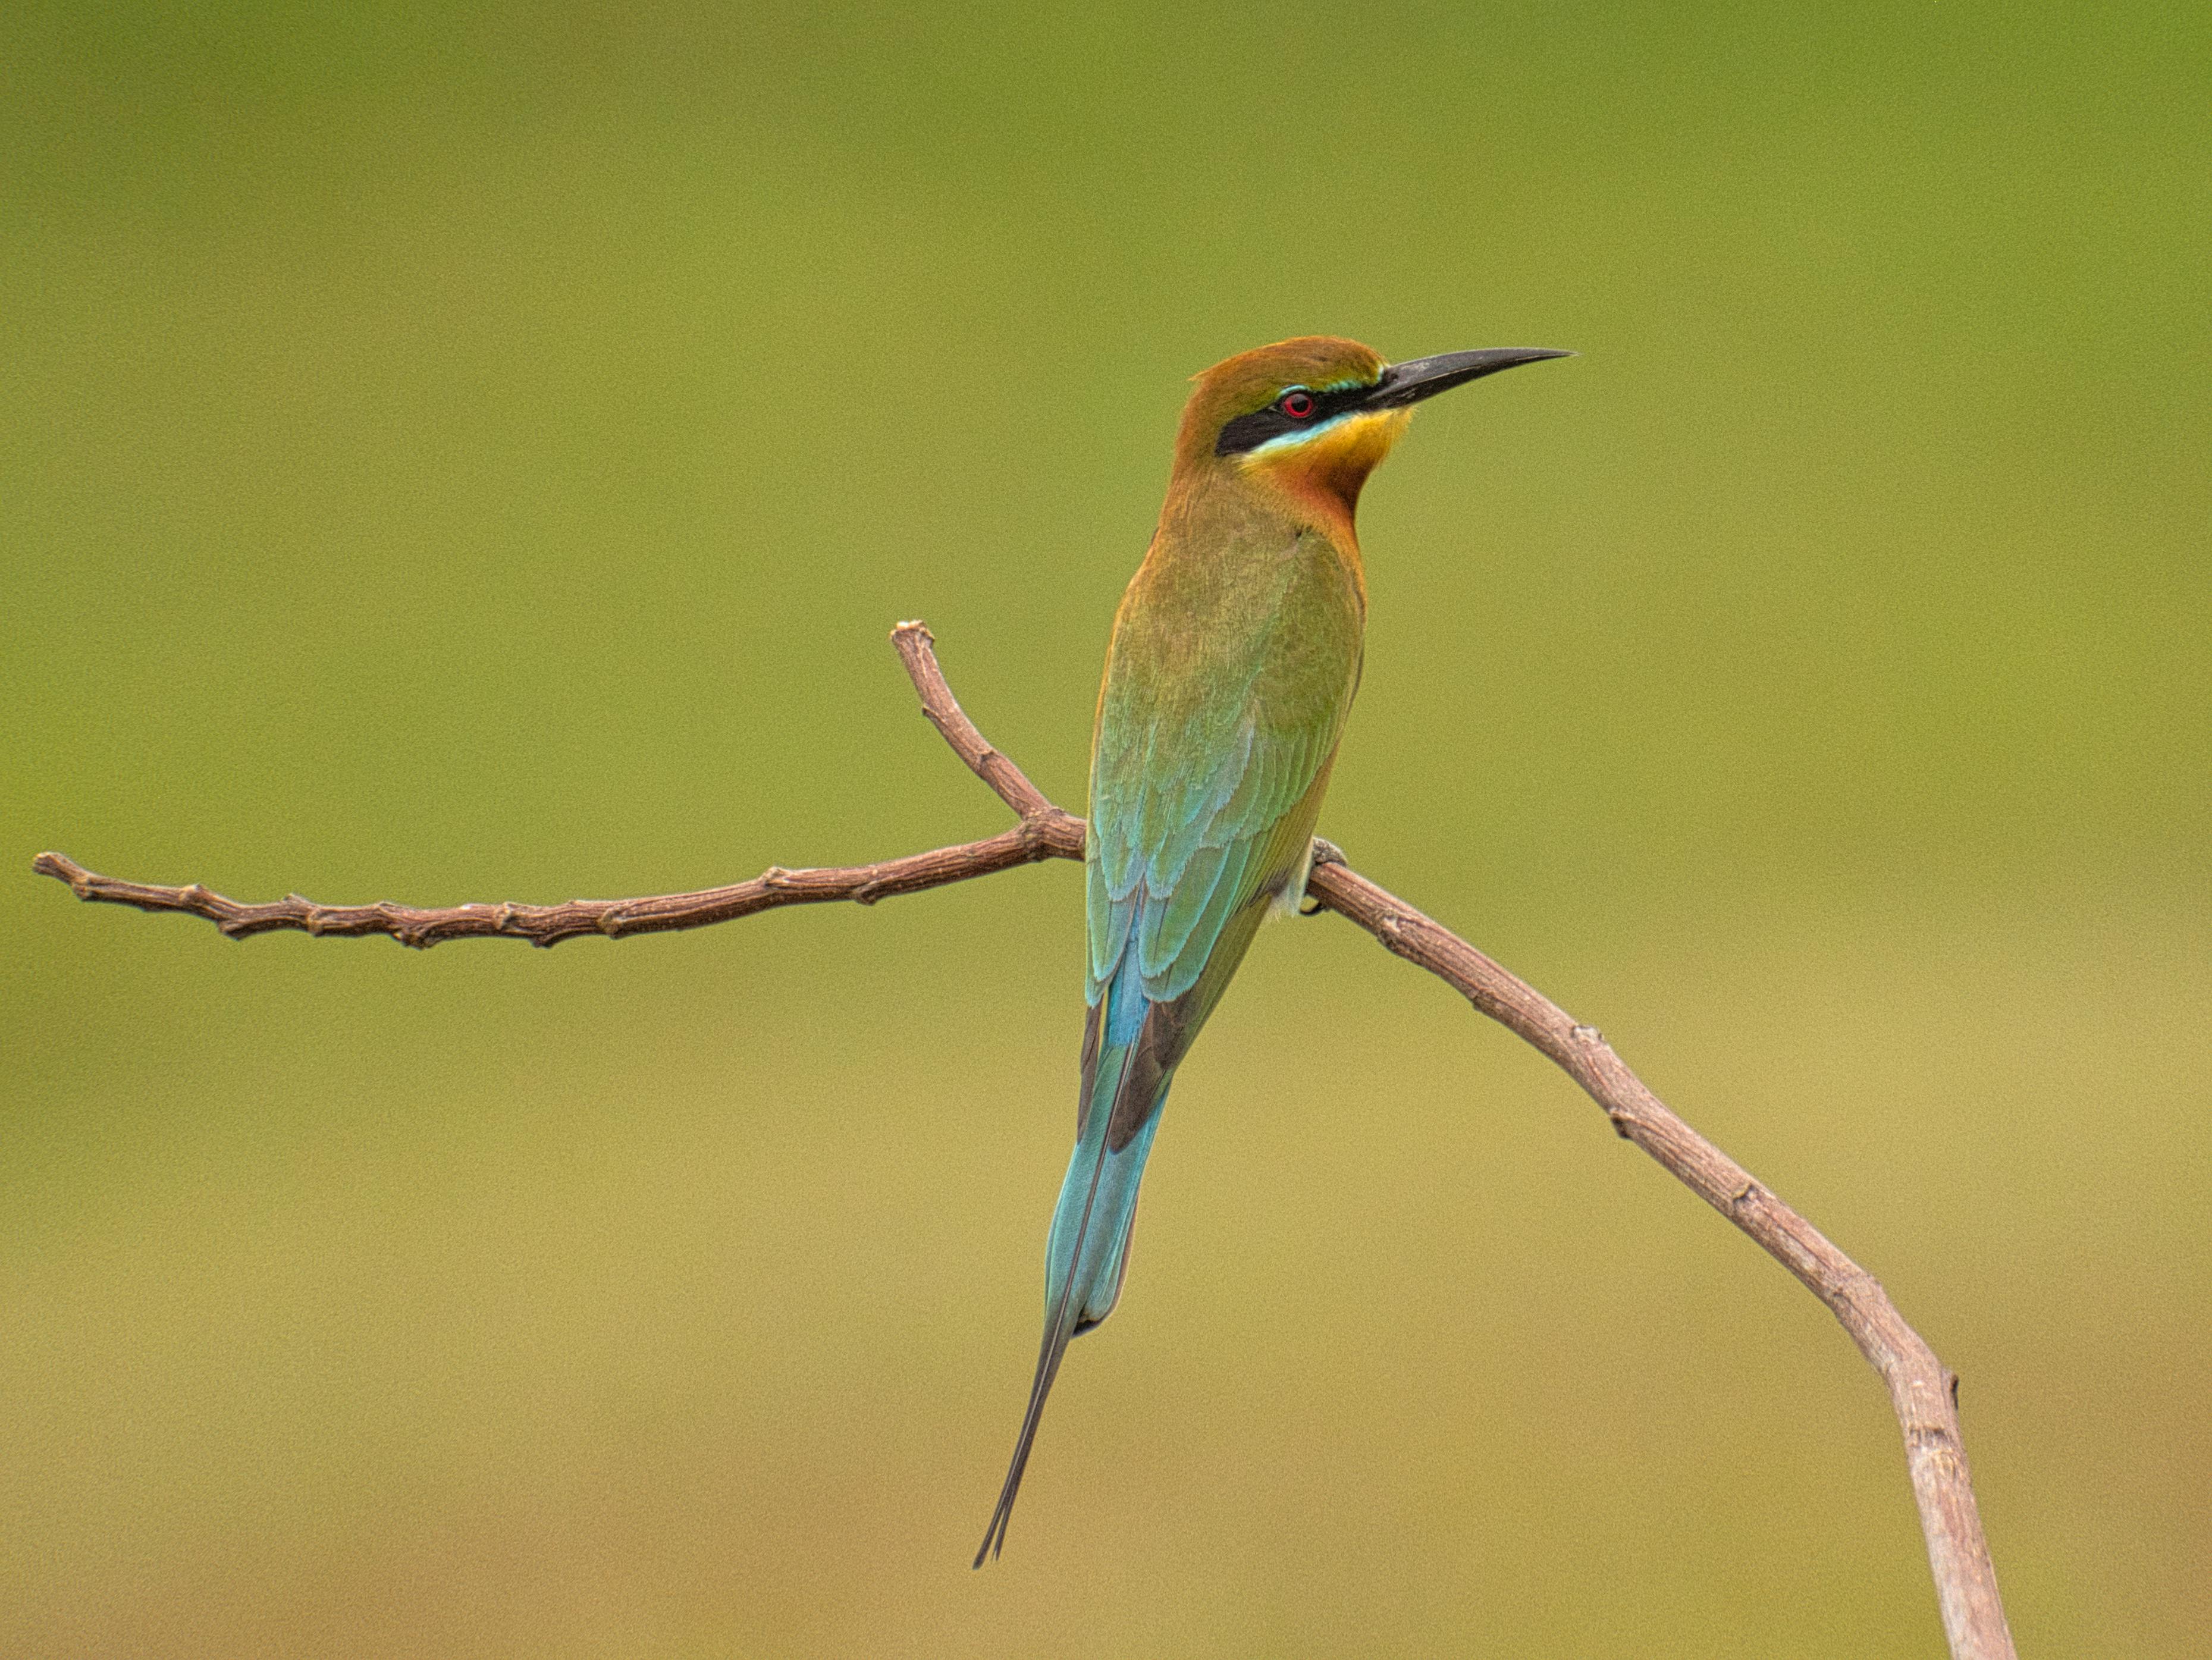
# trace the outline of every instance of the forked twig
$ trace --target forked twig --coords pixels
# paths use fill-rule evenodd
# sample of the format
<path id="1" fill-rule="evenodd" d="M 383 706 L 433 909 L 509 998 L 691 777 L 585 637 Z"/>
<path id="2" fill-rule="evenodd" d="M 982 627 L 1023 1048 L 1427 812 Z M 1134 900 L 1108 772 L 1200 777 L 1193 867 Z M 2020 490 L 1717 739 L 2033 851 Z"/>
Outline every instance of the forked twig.
<path id="1" fill-rule="evenodd" d="M 1882 1379 L 1899 1423 L 1953 1660 L 2012 1660 L 2014 1654 L 1972 1487 L 1956 1408 L 1957 1378 L 1899 1313 L 1879 1283 L 1747 1171 L 1678 1117 L 1629 1069 L 1601 1037 L 1454 933 L 1351 869 L 1334 847 L 1318 842 L 1307 895 L 1367 931 L 1392 952 L 1435 975 L 1560 1067 L 1603 1109 L 1613 1127 L 1780 1262 L 1832 1311 Z M 1017 825 L 991 838 L 857 867 L 770 869 L 748 882 L 700 892 L 550 906 L 471 904 L 446 908 L 324 906 L 295 896 L 264 905 L 242 905 L 198 885 L 167 887 L 120 881 L 88 872 L 58 853 L 40 854 L 33 870 L 67 881 L 80 898 L 204 916 L 231 938 L 289 927 L 319 934 L 386 934 L 416 948 L 460 937 L 507 937 L 548 946 L 581 934 L 623 935 L 702 927 L 784 905 L 848 900 L 866 903 L 1051 858 L 1082 858 L 1085 824 L 1048 801 L 1012 761 L 992 747 L 957 704 L 938 665 L 927 627 L 902 622 L 891 635 L 928 717 L 956 753 L 1018 817 Z"/>

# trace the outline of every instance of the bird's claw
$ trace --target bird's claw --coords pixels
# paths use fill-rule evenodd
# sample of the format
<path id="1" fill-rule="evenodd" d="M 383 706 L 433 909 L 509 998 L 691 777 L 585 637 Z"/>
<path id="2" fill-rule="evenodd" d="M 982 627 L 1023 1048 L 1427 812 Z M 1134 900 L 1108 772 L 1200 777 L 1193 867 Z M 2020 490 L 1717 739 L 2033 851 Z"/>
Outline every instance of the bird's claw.
<path id="1" fill-rule="evenodd" d="M 1309 881 L 1313 869 L 1329 863 L 1341 865 L 1346 862 L 1343 853 L 1335 844 L 1322 837 L 1316 836 L 1312 838 L 1311 854 L 1308 867 Z M 1297 915 L 1310 916 L 1320 914 L 1325 908 L 1320 901 L 1310 894 L 1302 891 L 1297 910 Z"/>

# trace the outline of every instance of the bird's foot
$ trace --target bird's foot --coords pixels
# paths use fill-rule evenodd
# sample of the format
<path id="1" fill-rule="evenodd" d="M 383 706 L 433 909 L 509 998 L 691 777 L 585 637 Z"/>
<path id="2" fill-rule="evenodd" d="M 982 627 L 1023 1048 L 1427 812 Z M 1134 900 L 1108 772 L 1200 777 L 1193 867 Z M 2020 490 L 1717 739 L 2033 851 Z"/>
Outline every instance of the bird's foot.
<path id="1" fill-rule="evenodd" d="M 1341 850 L 1335 844 L 1322 837 L 1317 836 L 1313 838 L 1311 854 L 1308 867 L 1308 880 L 1313 868 L 1328 864 L 1344 864 L 1347 862 Z M 1310 916 L 1320 914 L 1325 909 L 1321 903 L 1309 894 L 1302 892 L 1297 909 L 1300 916 Z"/>

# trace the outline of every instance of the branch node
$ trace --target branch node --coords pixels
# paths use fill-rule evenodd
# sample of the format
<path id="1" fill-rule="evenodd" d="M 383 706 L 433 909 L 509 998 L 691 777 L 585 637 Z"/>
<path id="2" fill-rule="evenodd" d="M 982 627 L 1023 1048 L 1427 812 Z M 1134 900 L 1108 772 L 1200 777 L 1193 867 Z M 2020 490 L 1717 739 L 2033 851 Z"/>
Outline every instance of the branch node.
<path id="1" fill-rule="evenodd" d="M 1857 1303 L 1877 1304 L 1887 1301 L 1887 1294 L 1875 1277 L 1853 1262 L 1838 1280 L 1836 1294 Z M 1756 1190 L 1758 1184 L 1753 1183 L 1750 1185 Z"/>
<path id="2" fill-rule="evenodd" d="M 1918 1451 L 1933 1450 L 1954 1456 L 1957 1456 L 1961 1448 L 1959 1437 L 1948 1425 L 1938 1422 L 1914 1424 L 1906 1429 L 1905 1437 L 1909 1450 Z"/>

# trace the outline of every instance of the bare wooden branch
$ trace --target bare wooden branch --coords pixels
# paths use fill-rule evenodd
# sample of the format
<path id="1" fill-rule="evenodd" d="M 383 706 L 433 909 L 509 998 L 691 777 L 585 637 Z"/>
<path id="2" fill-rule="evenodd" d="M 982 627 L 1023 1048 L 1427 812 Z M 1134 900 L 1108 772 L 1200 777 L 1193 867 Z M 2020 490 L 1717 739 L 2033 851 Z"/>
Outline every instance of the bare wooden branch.
<path id="1" fill-rule="evenodd" d="M 954 883 L 1053 857 L 1081 857 L 1082 821 L 1068 826 L 1040 819 L 1024 822 L 991 838 L 859 866 L 789 869 L 773 866 L 750 881 L 706 891 L 617 900 L 577 899 L 555 905 L 474 903 L 444 908 L 416 908 L 385 902 L 357 906 L 327 906 L 296 895 L 263 904 L 243 904 L 195 884 L 176 888 L 121 881 L 87 871 L 60 853 L 43 853 L 33 860 L 33 871 L 65 880 L 82 899 L 204 916 L 231 939 L 282 929 L 339 936 L 387 935 L 415 949 L 463 938 L 508 938 L 546 947 L 586 934 L 614 937 L 701 927 L 781 907 L 847 900 L 863 904 Z"/>
<path id="2" fill-rule="evenodd" d="M 898 623 L 890 636 L 919 696 L 924 713 L 958 757 L 1024 821 L 1048 820 L 1073 827 L 1073 842 L 1066 857 L 1082 857 L 1083 821 L 1064 812 L 1034 786 L 1016 763 L 990 745 L 956 700 L 936 660 L 932 634 L 924 623 L 917 620 Z"/>
<path id="3" fill-rule="evenodd" d="M 993 837 L 860 866 L 770 868 L 749 881 L 706 891 L 617 900 L 574 900 L 550 906 L 503 903 L 422 909 L 385 902 L 352 907 L 322 904 L 297 895 L 261 904 L 243 904 L 200 885 L 167 886 L 125 881 L 90 873 L 59 852 L 40 853 L 33 862 L 33 872 L 67 882 L 80 899 L 201 916 L 232 939 L 283 929 L 348 937 L 386 935 L 418 950 L 458 938 L 508 938 L 549 948 L 566 939 L 591 935 L 614 937 L 701 927 L 783 906 L 848 900 L 862 904 L 969 879 L 1048 858 L 1082 858 L 1085 824 L 1053 805 L 1011 759 L 990 746 L 956 700 L 934 657 L 933 638 L 924 623 L 907 621 L 893 629 L 892 640 L 920 695 L 924 713 L 961 759 L 1020 818 L 1018 824 Z"/>
<path id="4" fill-rule="evenodd" d="M 1351 869 L 1335 848 L 1318 839 L 1308 897 L 1366 930 L 1390 952 L 1436 976 L 1560 1067 L 1602 1108 L 1619 1134 L 1634 1143 L 1784 1266 L 1831 1310 L 1884 1382 L 1900 1427 L 1946 1634 L 1954 1660 L 2014 1660 L 2014 1654 L 1975 1501 L 1957 1413 L 1957 1378 L 1904 1320 L 1878 1282 L 1735 1162 L 1679 1118 L 1628 1068 L 1595 1027 L 1583 1025 L 1457 935 Z M 161 888 L 90 873 L 58 853 L 40 854 L 33 870 L 67 881 L 80 898 L 204 916 L 231 938 L 287 927 L 319 934 L 387 934 L 414 947 L 470 936 L 525 939 L 544 946 L 586 933 L 615 937 L 705 926 L 783 905 L 847 900 L 866 903 L 1051 858 L 1082 858 L 1085 824 L 1052 804 L 1012 760 L 992 747 L 958 705 L 937 663 L 928 629 L 908 621 L 891 636 L 928 717 L 956 753 L 1018 816 L 1018 824 L 994 837 L 871 865 L 833 869 L 770 869 L 751 881 L 701 892 L 550 906 L 470 904 L 430 910 L 395 905 L 324 907 L 295 896 L 266 905 L 242 905 L 198 885 Z"/>
<path id="5" fill-rule="evenodd" d="M 1883 1379 L 1899 1426 L 1945 1628 L 1954 1660 L 2011 1660 L 2014 1654 L 1972 1487 L 1956 1406 L 1957 1378 L 1901 1316 L 1880 1284 L 1802 1217 L 1668 1108 L 1620 1058 L 1596 1028 L 1577 1022 L 1557 1005 L 1461 938 L 1348 867 L 1334 848 L 1320 843 L 1307 891 L 1312 899 L 1368 931 L 1390 952 L 1437 976 L 1561 1067 L 1604 1110 L 1614 1128 L 1766 1250 L 1827 1306 Z"/>

